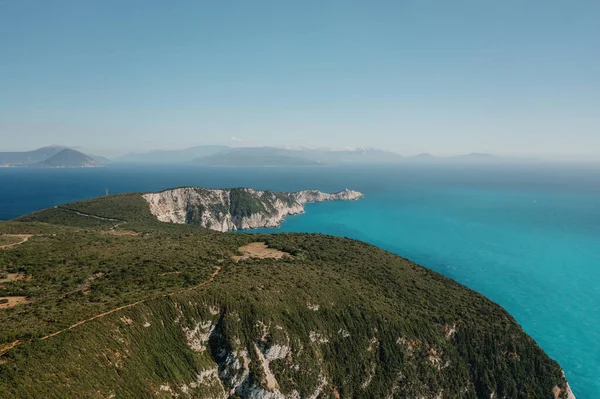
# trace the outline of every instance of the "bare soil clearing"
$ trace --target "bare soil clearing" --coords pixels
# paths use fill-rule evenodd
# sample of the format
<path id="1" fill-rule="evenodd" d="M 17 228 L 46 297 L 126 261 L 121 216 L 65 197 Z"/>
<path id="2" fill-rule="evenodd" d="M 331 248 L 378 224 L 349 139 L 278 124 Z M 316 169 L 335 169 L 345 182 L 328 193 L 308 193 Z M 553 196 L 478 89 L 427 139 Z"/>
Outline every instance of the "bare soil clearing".
<path id="1" fill-rule="evenodd" d="M 15 296 L 11 297 L 0 297 L 0 309 L 10 308 L 23 303 L 27 303 L 30 301 L 27 301 L 26 297 L 22 296 Z M 7 302 L 3 301 L 7 299 Z"/>
<path id="2" fill-rule="evenodd" d="M 26 280 L 31 280 L 32 276 L 30 276 L 26 278 L 24 274 L 22 273 L 8 273 L 6 277 L 7 278 L 1 278 L 0 280 L 0 284 L 13 281 Z"/>
<path id="3" fill-rule="evenodd" d="M 244 255 L 240 256 L 234 256 L 232 257 L 236 262 L 247 259 L 251 258 L 264 259 L 274 259 L 291 258 L 291 255 L 289 253 L 268 247 L 266 243 L 262 242 L 254 242 L 241 247 L 238 250 Z"/>

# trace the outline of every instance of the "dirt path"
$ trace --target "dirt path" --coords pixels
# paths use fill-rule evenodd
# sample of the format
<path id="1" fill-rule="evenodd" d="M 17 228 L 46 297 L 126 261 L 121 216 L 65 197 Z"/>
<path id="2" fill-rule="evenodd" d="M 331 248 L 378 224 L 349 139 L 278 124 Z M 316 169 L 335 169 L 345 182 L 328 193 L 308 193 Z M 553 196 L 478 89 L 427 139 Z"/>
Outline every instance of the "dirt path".
<path id="1" fill-rule="evenodd" d="M 66 328 L 42 337 L 41 340 L 45 340 L 77 327 L 90 321 L 101 318 L 127 308 L 131 308 L 155 298 L 157 297 L 142 300 L 126 305 L 93 316 L 87 319 L 78 322 Z M 213 281 L 218 275 L 222 268 L 221 266 L 217 266 L 216 269 L 208 279 L 197 285 L 171 293 L 161 295 L 160 297 L 172 296 L 184 292 L 199 288 Z M 17 346 L 25 343 L 18 340 L 0 347 L 0 356 Z M 30 342 L 29 340 L 24 342 Z"/>
<path id="2" fill-rule="evenodd" d="M 58 206 L 54 208 L 56 208 L 74 213 L 81 216 L 93 218 L 101 220 L 111 221 L 118 222 L 124 222 L 123 220 L 119 219 L 110 218 L 84 213 L 71 209 Z"/>
<path id="3" fill-rule="evenodd" d="M 111 227 L 109 231 L 117 234 L 118 235 L 137 235 L 137 233 L 133 232 L 130 233 L 118 234 L 115 229 L 122 225 L 127 223 L 126 221 L 119 219 L 109 218 L 81 212 L 72 209 L 56 206 L 56 208 L 77 214 L 77 215 L 96 219 L 101 220 L 107 221 L 118 222 L 113 226 Z"/>
<path id="4" fill-rule="evenodd" d="M 112 226 L 110 230 L 113 231 L 121 225 L 127 223 L 125 222 L 120 222 L 118 223 L 113 226 Z"/>
<path id="5" fill-rule="evenodd" d="M 17 340 L 15 341 L 1 345 L 0 346 L 0 354 L 4 354 L 5 353 L 14 347 L 20 344 L 22 342 L 19 340 Z"/>
<path id="6" fill-rule="evenodd" d="M 75 328 L 83 324 L 96 319 L 101 318 L 106 316 L 124 309 L 136 306 L 146 301 L 145 299 L 140 301 L 136 302 L 116 308 L 106 312 L 98 314 L 87 319 L 78 322 L 64 329 L 50 334 L 41 338 L 41 340 L 45 340 L 52 337 L 60 334 L 64 332 Z"/>
<path id="7" fill-rule="evenodd" d="M 164 294 L 163 296 L 173 295 L 176 294 L 196 289 L 201 287 L 213 281 L 219 273 L 220 272 L 222 268 L 221 266 L 217 266 L 210 278 L 199 284 L 198 285 L 183 289 L 177 292 L 170 294 Z"/>
<path id="8" fill-rule="evenodd" d="M 4 236 L 19 238 L 21 238 L 21 241 L 14 243 L 4 245 L 0 246 L 0 249 L 5 249 L 20 245 L 28 241 L 33 235 L 27 234 L 7 234 Z"/>
<path id="9" fill-rule="evenodd" d="M 63 332 L 70 330 L 90 321 L 101 318 L 124 309 L 136 306 L 149 300 L 150 299 L 145 299 L 107 311 L 108 312 L 101 313 L 84 320 L 78 322 L 64 329 L 48 335 L 41 338 L 41 341 L 57 335 Z M 201 287 L 213 281 L 215 277 L 219 274 L 222 267 L 218 266 L 209 279 L 206 280 L 198 285 L 174 292 L 174 293 L 163 294 L 162 297 L 170 296 Z"/>

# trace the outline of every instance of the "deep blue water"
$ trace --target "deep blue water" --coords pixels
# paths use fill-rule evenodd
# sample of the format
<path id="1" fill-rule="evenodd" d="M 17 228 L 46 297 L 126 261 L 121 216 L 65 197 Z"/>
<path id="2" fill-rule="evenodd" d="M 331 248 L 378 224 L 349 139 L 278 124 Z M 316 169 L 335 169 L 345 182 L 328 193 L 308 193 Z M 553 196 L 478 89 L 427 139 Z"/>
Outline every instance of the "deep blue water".
<path id="1" fill-rule="evenodd" d="M 307 205 L 307 214 L 289 217 L 277 231 L 319 232 L 364 240 L 420 263 L 475 289 L 506 308 L 547 353 L 562 365 L 578 399 L 595 399 L 600 397 L 600 167 L 587 165 L 575 166 L 538 164 L 534 165 L 475 166 L 405 165 L 394 167 L 244 168 L 120 168 L 53 170 L 0 169 L 0 219 L 6 219 L 69 201 L 103 195 L 107 187 L 111 193 L 134 191 L 150 191 L 185 185 L 212 187 L 250 186 L 255 188 L 288 191 L 312 188 L 336 192 L 346 187 L 362 191 L 367 196 L 359 202 L 333 202 Z"/>

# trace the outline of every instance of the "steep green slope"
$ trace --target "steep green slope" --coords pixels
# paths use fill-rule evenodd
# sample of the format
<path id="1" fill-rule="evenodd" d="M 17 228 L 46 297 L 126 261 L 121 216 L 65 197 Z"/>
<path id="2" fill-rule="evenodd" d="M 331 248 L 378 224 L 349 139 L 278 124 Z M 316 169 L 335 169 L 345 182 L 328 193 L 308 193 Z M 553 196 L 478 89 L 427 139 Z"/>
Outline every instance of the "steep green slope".
<path id="1" fill-rule="evenodd" d="M 312 234 L 283 234 L 271 235 L 220 233 L 192 226 L 147 221 L 134 195 L 122 195 L 120 201 L 105 198 L 73 204 L 20 219 L 30 220 L 51 215 L 62 224 L 75 223 L 70 216 L 81 217 L 79 228 L 23 221 L 0 223 L 0 234 L 30 234 L 28 241 L 0 252 L 0 297 L 25 297 L 27 302 L 0 311 L 0 397 L 132 397 L 259 397 L 280 398 L 307 397 L 376 398 L 382 397 L 467 398 L 567 398 L 567 384 L 557 363 L 550 359 L 502 308 L 476 293 L 436 273 L 370 245 L 353 240 Z M 252 258 L 236 261 L 237 249 L 251 242 L 263 242 L 280 251 L 281 258 Z M 85 224 L 86 219 L 102 220 L 107 225 L 97 226 Z M 86 216 L 93 214 L 113 221 Z"/>

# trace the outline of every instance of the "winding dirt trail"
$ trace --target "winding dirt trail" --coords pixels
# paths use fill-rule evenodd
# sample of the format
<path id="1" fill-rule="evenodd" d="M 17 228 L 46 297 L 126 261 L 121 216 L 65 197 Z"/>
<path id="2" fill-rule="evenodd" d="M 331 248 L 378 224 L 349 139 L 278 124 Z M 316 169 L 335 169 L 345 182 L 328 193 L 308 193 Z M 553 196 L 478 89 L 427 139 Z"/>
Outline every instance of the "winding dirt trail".
<path id="1" fill-rule="evenodd" d="M 60 206 L 56 206 L 54 207 L 65 211 L 71 212 L 80 216 L 97 219 L 100 220 L 116 222 L 119 222 L 110 228 L 110 231 L 115 231 L 115 229 L 119 227 L 119 226 L 127 223 L 127 221 L 119 219 L 104 217 L 96 215 L 90 214 L 85 213 L 71 209 L 62 207 Z"/>
<path id="2" fill-rule="evenodd" d="M 45 340 L 75 328 L 88 322 L 114 313 L 124 309 L 134 307 L 157 297 L 153 297 L 122 306 L 93 316 L 87 319 L 78 322 L 66 328 L 42 337 L 41 340 Z M 217 266 L 216 269 L 208 279 L 197 285 L 174 292 L 161 295 L 159 297 L 165 297 L 196 289 L 208 284 L 214 280 L 222 269 L 222 266 Z M 24 343 L 31 342 L 29 341 L 22 341 L 16 340 L 16 341 L 0 346 L 0 356 L 4 354 L 13 348 Z"/>
<path id="3" fill-rule="evenodd" d="M 12 342 L 4 344 L 0 346 L 0 355 L 5 353 L 14 347 L 20 344 L 22 342 L 19 340 L 17 340 Z"/>
<path id="4" fill-rule="evenodd" d="M 85 213 L 71 209 L 60 206 L 55 206 L 55 209 L 56 208 L 74 213 L 81 216 L 98 219 L 101 220 L 119 222 L 125 222 L 124 220 L 111 218 L 104 217 Z"/>
<path id="5" fill-rule="evenodd" d="M 96 319 L 101 318 L 106 316 L 124 309 L 136 306 L 146 301 L 147 300 L 142 300 L 133 303 L 116 308 L 103 313 L 98 314 L 93 316 L 89 318 L 78 322 L 62 330 L 57 331 L 41 338 L 41 340 L 45 340 L 52 337 L 60 334 L 64 332 L 75 328 L 83 324 Z"/>
<path id="6" fill-rule="evenodd" d="M 0 249 L 5 249 L 20 245 L 28 241 L 28 239 L 34 236 L 30 234 L 7 234 L 4 236 L 12 237 L 16 237 L 21 238 L 21 241 L 14 243 L 2 245 L 1 244 Z"/>

